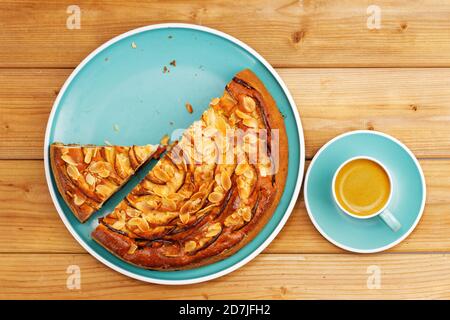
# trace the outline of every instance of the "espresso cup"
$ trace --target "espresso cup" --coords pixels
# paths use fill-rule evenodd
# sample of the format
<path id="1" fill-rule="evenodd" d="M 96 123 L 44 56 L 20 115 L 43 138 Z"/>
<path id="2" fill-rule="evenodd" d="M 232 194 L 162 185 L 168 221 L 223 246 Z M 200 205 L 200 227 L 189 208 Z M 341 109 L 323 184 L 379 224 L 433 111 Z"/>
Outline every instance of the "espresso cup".
<path id="1" fill-rule="evenodd" d="M 378 216 L 396 233 L 402 226 L 389 209 L 387 209 L 392 197 L 392 180 L 389 172 L 384 165 L 374 158 L 365 156 L 358 156 L 347 160 L 339 166 L 334 175 L 332 183 L 332 191 L 334 200 L 342 212 L 354 218 L 361 219 L 370 219 Z"/>

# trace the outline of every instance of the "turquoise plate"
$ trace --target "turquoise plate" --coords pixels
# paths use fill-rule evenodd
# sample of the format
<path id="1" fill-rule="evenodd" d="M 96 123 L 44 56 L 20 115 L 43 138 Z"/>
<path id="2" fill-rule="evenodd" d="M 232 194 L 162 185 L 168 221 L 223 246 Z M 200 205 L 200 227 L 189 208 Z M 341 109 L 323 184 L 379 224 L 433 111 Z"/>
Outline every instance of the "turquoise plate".
<path id="1" fill-rule="evenodd" d="M 90 54 L 72 73 L 58 95 L 49 118 L 45 140 L 44 154 L 47 183 L 55 206 L 67 228 L 85 249 L 96 258 L 110 267 L 128 276 L 145 281 L 166 284 L 184 284 L 205 281 L 229 273 L 252 259 L 267 246 L 281 229 L 291 212 L 298 195 L 302 179 L 304 163 L 304 144 L 302 128 L 295 104 L 286 86 L 268 62 L 248 46 L 226 34 L 204 27 L 182 24 L 164 24 L 145 27 L 130 31 L 109 41 Z M 257 74 L 271 93 L 285 118 L 289 142 L 289 173 L 283 196 L 273 217 L 255 238 L 233 256 L 216 263 L 190 270 L 167 272 L 147 270 L 133 266 L 115 257 L 91 239 L 90 234 L 97 224 L 97 218 L 109 212 L 144 175 L 154 163 L 149 164 L 117 194 L 94 216 L 86 224 L 80 224 L 70 211 L 57 191 L 51 172 L 48 156 L 49 146 L 52 142 L 103 144 L 107 141 L 121 145 L 157 143 L 164 134 L 170 134 L 180 128 L 187 128 L 194 120 L 198 119 L 209 103 L 210 99 L 221 95 L 227 82 L 231 80 L 234 74 L 245 68 L 249 68 Z M 186 101 L 193 105 L 195 113 L 189 114 L 185 109 Z M 176 67 L 169 63 L 176 60 Z M 168 70 L 163 72 L 165 66 Z"/>
<path id="2" fill-rule="evenodd" d="M 361 253 L 372 253 L 388 249 L 399 243 L 409 235 L 418 223 L 423 212 L 426 195 L 425 181 L 420 165 L 410 150 L 399 141 L 383 133 L 363 130 L 350 132 L 334 138 L 320 149 L 310 164 L 305 178 L 304 195 L 307 211 L 314 225 L 325 238 L 337 246 L 350 251 Z M 400 231 L 394 232 L 378 217 L 367 219 L 359 219 L 351 217 L 342 212 L 334 201 L 331 186 L 334 173 L 343 162 L 355 156 L 368 156 L 376 159 L 383 163 L 392 176 L 393 191 L 392 198 L 388 207 L 402 225 Z"/>

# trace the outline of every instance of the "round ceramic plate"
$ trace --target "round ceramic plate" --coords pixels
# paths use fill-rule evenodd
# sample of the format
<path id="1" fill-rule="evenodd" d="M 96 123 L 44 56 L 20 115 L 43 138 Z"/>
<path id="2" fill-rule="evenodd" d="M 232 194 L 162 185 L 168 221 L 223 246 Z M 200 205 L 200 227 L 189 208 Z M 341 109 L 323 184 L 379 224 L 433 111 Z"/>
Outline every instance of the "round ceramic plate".
<path id="1" fill-rule="evenodd" d="M 302 179 L 304 163 L 304 142 L 301 124 L 295 104 L 286 86 L 268 62 L 252 49 L 238 40 L 218 31 L 199 26 L 182 24 L 165 24 L 145 27 L 130 31 L 107 42 L 92 53 L 78 66 L 65 83 L 54 104 L 47 126 L 44 150 L 47 183 L 54 203 L 65 225 L 82 246 L 91 254 L 106 265 L 128 276 L 145 281 L 166 284 L 185 284 L 205 281 L 227 274 L 248 262 L 264 249 L 280 231 L 292 210 L 298 195 Z M 163 135 L 172 133 L 175 129 L 186 128 L 201 115 L 213 97 L 221 96 L 225 86 L 237 72 L 249 67 L 263 82 L 272 95 L 285 119 L 289 143 L 289 159 L 288 176 L 283 196 L 272 218 L 257 236 L 233 256 L 219 262 L 191 270 L 165 272 L 141 269 L 118 259 L 92 240 L 90 234 L 97 224 L 97 218 L 106 214 L 137 184 L 154 162 L 147 166 L 120 191 L 94 216 L 84 224 L 80 224 L 60 197 L 52 177 L 48 155 L 50 143 L 57 141 L 67 143 L 96 144 L 102 145 L 107 141 L 119 145 L 158 143 Z M 184 107 L 188 101 L 194 108 L 194 113 L 189 114 Z"/>
<path id="2" fill-rule="evenodd" d="M 410 150 L 396 139 L 383 133 L 363 130 L 346 133 L 331 140 L 318 151 L 311 163 L 305 178 L 304 195 L 307 211 L 314 225 L 325 238 L 337 246 L 350 251 L 361 253 L 370 253 L 382 251 L 392 247 L 400 242 L 410 234 L 417 224 L 423 212 L 426 194 L 425 180 L 420 165 Z M 392 176 L 392 198 L 388 207 L 402 225 L 400 231 L 394 232 L 378 217 L 367 219 L 359 219 L 351 217 L 342 212 L 334 201 L 332 193 L 332 181 L 334 173 L 343 162 L 355 156 L 366 156 L 374 158 L 383 163 Z"/>

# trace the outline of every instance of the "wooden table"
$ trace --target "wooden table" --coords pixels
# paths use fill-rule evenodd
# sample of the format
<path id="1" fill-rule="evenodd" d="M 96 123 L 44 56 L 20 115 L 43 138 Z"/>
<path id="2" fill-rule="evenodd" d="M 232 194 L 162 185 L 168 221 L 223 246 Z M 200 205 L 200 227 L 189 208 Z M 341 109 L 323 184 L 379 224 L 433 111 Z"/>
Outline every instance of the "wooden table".
<path id="1" fill-rule="evenodd" d="M 42 1 L 0 0 L 0 298 L 79 298 L 212 299 L 263 298 L 270 299 L 363 298 L 450 298 L 450 1 L 437 0 L 395 1 L 391 0 L 249 1 L 245 7 L 228 5 L 230 1 L 166 2 L 161 1 L 142 3 L 134 0 L 110 1 Z M 212 27 L 233 35 L 256 49 L 274 66 L 288 85 L 298 106 L 305 132 L 307 164 L 321 145 L 338 134 L 355 129 L 374 129 L 393 135 L 408 145 L 419 159 L 425 173 L 428 191 L 425 213 L 417 228 L 405 241 L 384 253 L 368 255 L 349 254 L 328 243 L 311 225 L 301 196 L 288 223 L 276 239 L 261 255 L 239 270 L 211 282 L 180 287 L 147 284 L 123 276 L 107 268 L 84 251 L 65 228 L 52 204 L 44 177 L 43 158 L 44 131 L 50 110 L 60 87 L 76 65 L 92 50 L 114 36 L 139 26 L 173 21 L 194 23 Z M 69 265 L 79 265 L 81 273 L 81 289 L 69 290 L 66 285 Z M 81 10 L 81 29 L 67 29 L 68 5 L 76 4 Z M 366 10 L 371 3 L 381 9 L 381 29 L 369 29 L 373 7 Z M 378 269 L 381 278 L 379 285 L 373 285 L 373 277 Z"/>

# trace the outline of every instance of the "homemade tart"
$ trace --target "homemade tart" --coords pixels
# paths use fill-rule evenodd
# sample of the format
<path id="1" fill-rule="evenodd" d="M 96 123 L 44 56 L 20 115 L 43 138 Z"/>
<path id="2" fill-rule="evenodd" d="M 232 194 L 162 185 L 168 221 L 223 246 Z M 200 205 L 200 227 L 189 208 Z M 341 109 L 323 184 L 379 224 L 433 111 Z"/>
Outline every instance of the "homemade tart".
<path id="1" fill-rule="evenodd" d="M 195 122 L 160 160 L 147 175 L 110 214 L 99 220 L 99 224 L 92 234 L 93 238 L 108 250 L 125 261 L 144 268 L 163 270 L 186 269 L 212 263 L 233 254 L 254 238 L 270 218 L 277 206 L 284 189 L 288 164 L 288 151 L 287 138 L 283 119 L 273 99 L 257 76 L 249 70 L 239 72 L 227 85 L 222 97 L 213 99 L 199 121 Z M 73 197 L 64 197 L 73 203 Z M 64 170 L 64 181 L 68 179 Z M 87 166 L 81 165 L 80 170 Z M 105 199 L 101 198 L 96 204 Z"/>
<path id="2" fill-rule="evenodd" d="M 66 145 L 59 143 L 53 143 L 50 147 L 50 160 L 53 173 L 58 190 L 73 213 L 81 222 L 85 222 L 90 216 L 102 207 L 103 203 L 107 200 L 128 181 L 135 171 L 150 159 L 158 157 L 164 149 L 158 146 L 151 145 L 139 146 L 94 146 Z"/>

